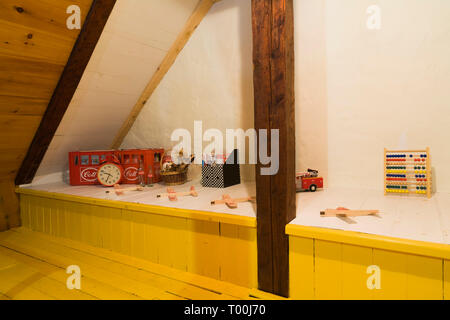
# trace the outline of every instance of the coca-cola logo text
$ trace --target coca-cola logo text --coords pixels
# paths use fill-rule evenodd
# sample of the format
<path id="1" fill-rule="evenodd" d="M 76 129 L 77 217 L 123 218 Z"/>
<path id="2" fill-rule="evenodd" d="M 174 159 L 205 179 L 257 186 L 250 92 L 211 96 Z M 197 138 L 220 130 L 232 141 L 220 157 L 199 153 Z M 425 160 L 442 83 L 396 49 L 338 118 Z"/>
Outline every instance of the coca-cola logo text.
<path id="1" fill-rule="evenodd" d="M 86 168 L 81 171 L 81 179 L 82 181 L 93 182 L 97 180 L 97 175 L 98 169 L 94 168 L 90 167 L 92 168 Z"/>
<path id="2" fill-rule="evenodd" d="M 125 170 L 124 175 L 127 180 L 131 180 L 133 181 L 138 179 L 138 168 L 134 167 L 130 167 Z"/>

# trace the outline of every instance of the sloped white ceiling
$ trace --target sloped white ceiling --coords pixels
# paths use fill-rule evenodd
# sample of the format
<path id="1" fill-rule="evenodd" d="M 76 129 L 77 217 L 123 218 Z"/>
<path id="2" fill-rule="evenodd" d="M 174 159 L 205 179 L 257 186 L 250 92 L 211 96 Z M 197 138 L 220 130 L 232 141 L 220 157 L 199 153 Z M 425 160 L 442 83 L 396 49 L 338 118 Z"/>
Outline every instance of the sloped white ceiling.
<path id="1" fill-rule="evenodd" d="M 118 0 L 75 94 L 37 173 L 35 181 L 42 176 L 67 170 L 68 162 L 68 151 L 99 149 L 105 149 L 109 148 L 114 136 L 130 112 L 140 95 L 197 5 L 200 0 Z"/>
<path id="2" fill-rule="evenodd" d="M 151 146 L 160 146 L 169 150 L 178 143 L 170 140 L 173 131 L 180 128 L 188 130 L 194 138 L 194 120 L 203 121 L 203 131 L 213 128 L 218 129 L 225 135 L 226 129 L 251 129 L 254 123 L 252 43 L 251 16 L 251 1 L 235 0 L 218 1 L 206 16 L 160 84 L 148 101 L 122 144 L 121 148 L 141 148 Z M 241 173 L 244 180 L 254 180 L 254 166 L 241 165 Z M 195 178 L 200 172 L 196 166 L 190 166 L 191 177 Z M 210 143 L 204 142 L 203 148 Z"/>

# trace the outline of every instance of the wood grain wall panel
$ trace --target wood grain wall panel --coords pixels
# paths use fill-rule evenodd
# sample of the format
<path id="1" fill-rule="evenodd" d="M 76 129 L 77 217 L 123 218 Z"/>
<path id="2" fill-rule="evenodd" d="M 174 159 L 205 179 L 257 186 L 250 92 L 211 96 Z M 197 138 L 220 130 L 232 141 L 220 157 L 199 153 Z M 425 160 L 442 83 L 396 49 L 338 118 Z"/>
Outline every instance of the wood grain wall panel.
<path id="1" fill-rule="evenodd" d="M 78 5 L 81 10 L 81 14 L 83 21 L 87 13 L 91 4 L 92 0 L 41 0 L 37 1 L 23 0 L 2 0 L 0 3 L 0 20 L 7 21 L 12 21 L 17 24 L 27 27 L 33 30 L 37 30 L 48 33 L 55 36 L 76 40 L 79 32 L 75 30 L 68 30 L 66 24 L 67 19 L 69 15 L 65 11 L 71 5 Z"/>
<path id="2" fill-rule="evenodd" d="M 12 181 L 15 177 L 39 125 L 78 37 L 80 30 L 74 29 L 68 29 L 66 23 L 69 16 L 66 9 L 71 5 L 79 5 L 82 26 L 93 0 L 1 0 L 0 5 L 0 179 L 5 183 L 2 188 L 6 190 L 2 193 L 9 195 L 15 190 Z M 8 196 L 3 207 L 8 209 L 0 211 L 0 230 L 18 225 L 19 220 L 15 218 L 18 205 L 13 197 Z"/>
<path id="3" fill-rule="evenodd" d="M 18 115 L 42 115 L 47 107 L 48 103 L 46 99 L 39 98 L 35 98 L 16 96 L 4 95 L 0 95 L 0 114 Z"/>
<path id="4" fill-rule="evenodd" d="M 6 21 L 0 20 L 0 39 L 3 39 L 0 43 L 0 53 L 7 55 L 32 59 L 43 60 L 64 65 L 65 65 L 68 59 L 75 41 L 74 39 L 60 37 L 27 27 Z"/>
<path id="5" fill-rule="evenodd" d="M 61 65 L 45 62 L 36 61 L 0 55 L 0 83 L 3 83 L 0 87 L 0 95 L 5 96 L 22 97 L 43 99 L 47 101 L 50 99 L 57 84 L 60 75 L 64 67 Z"/>
<path id="6" fill-rule="evenodd" d="M 15 57 L 19 56 L 29 59 L 35 59 L 44 60 L 62 65 L 66 64 L 74 44 L 81 30 L 75 29 L 71 30 L 67 28 L 66 21 L 70 15 L 66 13 L 68 6 L 73 5 L 79 5 L 81 12 L 82 24 L 89 10 L 92 0 L 77 0 L 73 1 L 65 0 L 60 1 L 54 0 L 35 1 L 29 0 L 14 1 L 12 0 L 4 0 L 0 5 L 0 43 L 0 53 L 10 55 Z"/>
<path id="7" fill-rule="evenodd" d="M 20 116 L 0 114 L 0 128 L 3 128 L 0 137 L 0 150 L 5 149 L 17 149 L 28 148 L 35 131 L 39 125 L 41 118 L 41 116 Z M 17 163 L 15 167 L 19 167 L 20 163 Z"/>
<path id="8" fill-rule="evenodd" d="M 0 148 L 0 161 L 1 165 L 0 170 L 0 179 L 7 177 L 14 177 L 17 170 L 17 163 L 22 161 L 27 151 L 27 148 Z"/>
<path id="9" fill-rule="evenodd" d="M 7 224 L 7 228 L 12 228 L 20 226 L 20 217 L 19 200 L 18 196 L 15 192 L 14 183 L 13 179 L 8 180 L 0 181 L 0 216 L 4 217 L 0 221 L 0 228 L 4 227 L 5 220 Z"/>
<path id="10" fill-rule="evenodd" d="M 11 74 L 19 74 L 23 76 L 32 75 L 38 75 L 44 79 L 53 79 L 59 77 L 63 69 L 63 66 L 53 63 L 45 61 L 34 60 L 1 54 L 0 55 L 0 69 L 2 73 Z"/>

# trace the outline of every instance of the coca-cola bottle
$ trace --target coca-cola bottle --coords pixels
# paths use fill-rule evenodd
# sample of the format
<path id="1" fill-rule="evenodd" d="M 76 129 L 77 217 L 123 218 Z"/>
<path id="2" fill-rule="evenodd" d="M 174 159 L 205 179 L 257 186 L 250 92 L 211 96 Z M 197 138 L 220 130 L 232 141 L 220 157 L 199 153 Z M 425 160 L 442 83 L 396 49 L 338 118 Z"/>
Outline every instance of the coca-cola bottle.
<path id="1" fill-rule="evenodd" d="M 141 158 L 139 165 L 138 175 L 139 179 L 139 183 L 141 187 L 145 187 L 145 173 L 143 167 L 143 162 Z"/>
<path id="2" fill-rule="evenodd" d="M 149 166 L 149 170 L 148 175 L 147 184 L 149 187 L 153 187 L 153 171 L 151 166 Z"/>

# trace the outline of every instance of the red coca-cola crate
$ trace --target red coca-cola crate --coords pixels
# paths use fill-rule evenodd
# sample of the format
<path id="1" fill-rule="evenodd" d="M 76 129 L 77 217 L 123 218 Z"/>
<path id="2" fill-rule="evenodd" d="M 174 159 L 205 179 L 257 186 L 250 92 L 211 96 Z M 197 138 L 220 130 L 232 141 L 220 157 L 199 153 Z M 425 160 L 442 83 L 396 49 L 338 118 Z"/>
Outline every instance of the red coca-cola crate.
<path id="1" fill-rule="evenodd" d="M 115 150 L 89 151 L 69 152 L 70 185 L 94 185 L 99 184 L 97 177 L 98 170 L 102 164 L 109 162 L 113 162 L 121 166 L 123 170 L 123 176 L 120 183 L 125 184 L 139 184 L 139 177 L 138 173 L 141 162 L 146 183 L 150 172 L 153 176 L 152 183 L 156 183 L 161 181 L 160 172 L 160 159 L 164 152 L 164 149 L 136 149 L 134 150 Z"/>
<path id="2" fill-rule="evenodd" d="M 120 163 L 121 162 L 124 172 L 124 177 L 121 183 L 134 184 L 139 184 L 139 178 L 138 174 L 140 166 L 142 162 L 144 176 L 147 182 L 148 175 L 151 172 L 153 176 L 153 183 L 159 182 L 161 181 L 160 170 L 160 160 L 164 152 L 164 149 L 150 149 L 146 150 L 138 149 L 133 150 L 122 150 Z"/>

